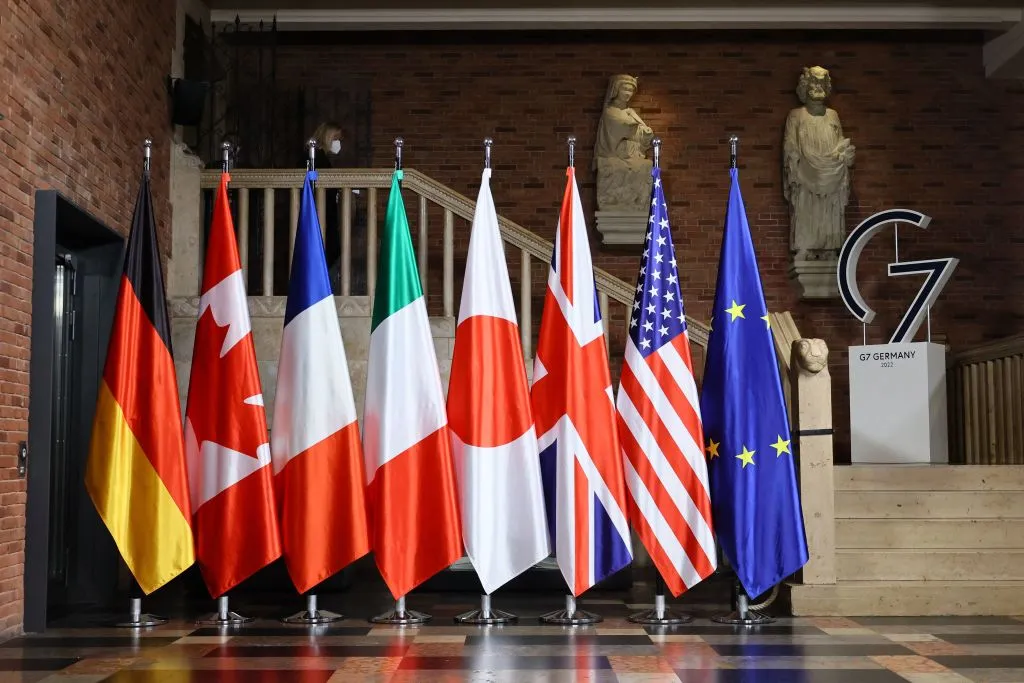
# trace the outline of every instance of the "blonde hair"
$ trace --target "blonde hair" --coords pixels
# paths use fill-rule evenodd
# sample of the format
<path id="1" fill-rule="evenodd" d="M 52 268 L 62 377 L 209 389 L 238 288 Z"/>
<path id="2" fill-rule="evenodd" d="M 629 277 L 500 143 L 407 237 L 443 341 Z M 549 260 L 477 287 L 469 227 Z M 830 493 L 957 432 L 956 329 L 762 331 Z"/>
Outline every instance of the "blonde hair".
<path id="1" fill-rule="evenodd" d="M 329 142 L 336 137 L 340 141 L 342 138 L 342 129 L 336 122 L 323 122 L 317 127 L 312 136 L 319 148 L 326 151 L 329 147 Z"/>

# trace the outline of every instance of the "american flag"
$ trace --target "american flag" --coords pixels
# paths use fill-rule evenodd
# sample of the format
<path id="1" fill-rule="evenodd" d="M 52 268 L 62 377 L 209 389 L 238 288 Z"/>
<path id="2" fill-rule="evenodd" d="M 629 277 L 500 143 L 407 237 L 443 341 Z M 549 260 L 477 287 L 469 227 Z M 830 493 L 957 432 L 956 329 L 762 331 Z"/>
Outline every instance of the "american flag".
<path id="1" fill-rule="evenodd" d="M 659 168 L 654 168 L 649 224 L 629 324 L 629 333 L 617 402 L 618 422 L 632 524 L 672 594 L 677 596 L 714 572 L 717 564 L 699 401 L 693 370 L 677 266 Z"/>

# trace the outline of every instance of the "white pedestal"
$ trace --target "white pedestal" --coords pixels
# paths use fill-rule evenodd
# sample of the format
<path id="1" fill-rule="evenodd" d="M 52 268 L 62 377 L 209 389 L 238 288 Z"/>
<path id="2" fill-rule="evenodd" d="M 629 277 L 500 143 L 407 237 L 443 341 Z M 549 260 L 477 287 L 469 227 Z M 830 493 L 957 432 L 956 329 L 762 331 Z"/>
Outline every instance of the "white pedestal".
<path id="1" fill-rule="evenodd" d="M 851 463 L 920 464 L 948 463 L 948 432 L 944 345 L 924 342 L 855 346 L 849 348 L 851 429 Z"/>

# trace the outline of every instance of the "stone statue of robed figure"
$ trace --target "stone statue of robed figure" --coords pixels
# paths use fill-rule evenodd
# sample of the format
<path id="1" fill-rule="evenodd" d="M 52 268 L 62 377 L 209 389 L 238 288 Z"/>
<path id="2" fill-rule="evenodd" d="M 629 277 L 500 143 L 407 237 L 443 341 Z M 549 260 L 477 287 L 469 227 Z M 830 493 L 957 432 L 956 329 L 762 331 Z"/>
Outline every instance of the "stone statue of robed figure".
<path id="1" fill-rule="evenodd" d="M 597 228 L 602 233 L 604 244 L 641 244 L 645 233 L 652 181 L 652 161 L 646 157 L 655 136 L 652 130 L 629 104 L 637 89 L 637 77 L 618 73 L 610 78 L 605 97 L 594 150 L 593 168 L 597 171 Z"/>
<path id="2" fill-rule="evenodd" d="M 846 236 L 845 214 L 850 192 L 850 170 L 854 163 L 855 149 L 848 138 L 844 136 L 838 113 L 825 105 L 832 88 L 830 72 L 819 66 L 803 69 L 796 91 L 803 106 L 793 109 L 787 117 L 783 149 L 783 190 L 790 207 L 790 248 L 792 260 L 790 274 L 802 284 L 804 298 L 829 298 L 837 295 L 835 271 L 839 251 Z"/>

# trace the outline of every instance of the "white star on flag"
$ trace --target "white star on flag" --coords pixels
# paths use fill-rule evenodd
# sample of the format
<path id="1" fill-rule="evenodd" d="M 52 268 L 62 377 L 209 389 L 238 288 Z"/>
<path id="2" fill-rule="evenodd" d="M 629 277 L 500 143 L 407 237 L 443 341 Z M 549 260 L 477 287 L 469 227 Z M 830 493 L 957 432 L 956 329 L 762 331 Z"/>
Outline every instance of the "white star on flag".
<path id="1" fill-rule="evenodd" d="M 718 562 L 711 522 L 707 470 L 701 447 L 704 443 L 692 360 L 686 335 L 686 319 L 679 287 L 680 281 L 659 168 L 654 168 L 651 209 L 638 279 L 640 307 L 645 310 L 642 325 L 629 331 L 617 400 L 620 424 L 633 438 L 623 440 L 623 458 L 629 492 L 633 500 L 633 524 L 663 577 L 675 596 L 713 573 Z M 664 444 L 678 445 L 682 452 L 668 448 Z M 684 480 L 675 475 L 680 472 L 689 472 Z"/>

